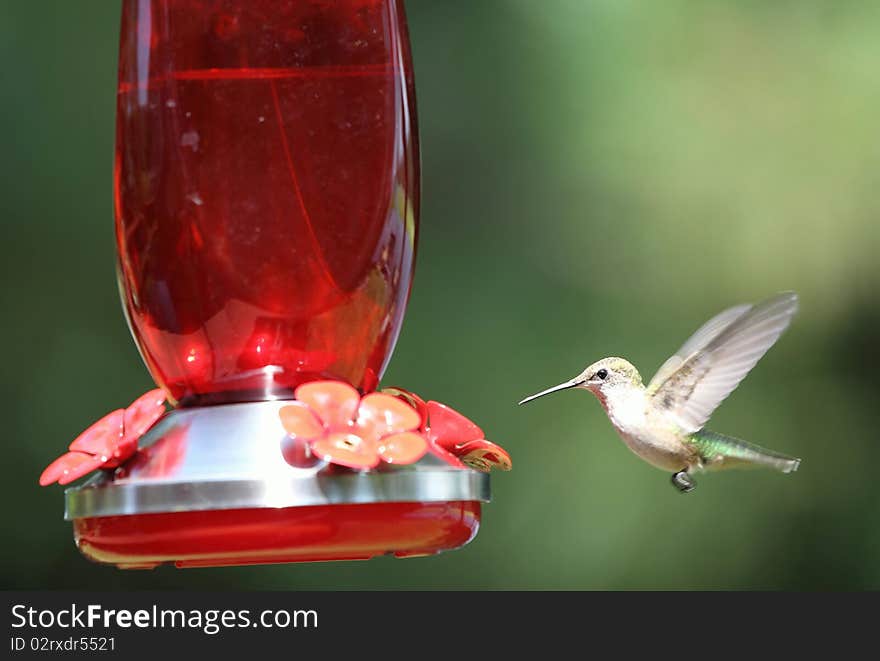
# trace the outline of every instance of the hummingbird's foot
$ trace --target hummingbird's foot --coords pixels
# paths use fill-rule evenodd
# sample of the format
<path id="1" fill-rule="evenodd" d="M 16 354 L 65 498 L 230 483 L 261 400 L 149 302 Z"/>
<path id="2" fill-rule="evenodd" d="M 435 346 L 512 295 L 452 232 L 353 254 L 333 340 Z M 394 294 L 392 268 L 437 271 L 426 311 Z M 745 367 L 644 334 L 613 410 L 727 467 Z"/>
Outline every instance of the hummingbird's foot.
<path id="1" fill-rule="evenodd" d="M 671 480 L 672 484 L 682 493 L 686 493 L 692 491 L 696 486 L 696 484 L 686 470 L 682 470 L 672 475 Z"/>

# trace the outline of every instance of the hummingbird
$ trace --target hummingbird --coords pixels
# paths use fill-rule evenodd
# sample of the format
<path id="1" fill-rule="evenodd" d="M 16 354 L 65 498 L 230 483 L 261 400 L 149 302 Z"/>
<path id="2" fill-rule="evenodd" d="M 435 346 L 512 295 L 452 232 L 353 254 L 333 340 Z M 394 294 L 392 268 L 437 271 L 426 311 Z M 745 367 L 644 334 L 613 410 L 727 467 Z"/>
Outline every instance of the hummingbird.
<path id="1" fill-rule="evenodd" d="M 785 473 L 796 471 L 801 460 L 742 440 L 708 430 L 705 425 L 716 408 L 739 384 L 788 327 L 798 307 L 798 298 L 795 292 L 784 292 L 759 303 L 738 305 L 722 311 L 703 325 L 664 363 L 646 387 L 636 367 L 621 357 L 606 357 L 590 365 L 574 378 L 523 399 L 520 405 L 554 392 L 572 388 L 587 390 L 597 397 L 626 446 L 649 464 L 672 473 L 671 482 L 682 494 L 695 489 L 694 473 L 740 467 L 767 467 Z"/>

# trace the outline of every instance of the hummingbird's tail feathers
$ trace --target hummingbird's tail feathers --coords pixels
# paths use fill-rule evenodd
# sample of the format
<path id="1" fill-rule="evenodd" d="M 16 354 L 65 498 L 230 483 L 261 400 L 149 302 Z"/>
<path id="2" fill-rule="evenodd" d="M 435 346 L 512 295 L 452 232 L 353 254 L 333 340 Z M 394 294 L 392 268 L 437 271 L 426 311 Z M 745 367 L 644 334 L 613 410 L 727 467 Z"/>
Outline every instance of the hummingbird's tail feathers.
<path id="1" fill-rule="evenodd" d="M 739 439 L 703 429 L 691 435 L 691 442 L 696 446 L 703 461 L 702 469 L 707 470 L 720 470 L 741 467 L 766 467 L 785 473 L 790 473 L 796 471 L 800 464 L 800 459 L 758 446 Z"/>

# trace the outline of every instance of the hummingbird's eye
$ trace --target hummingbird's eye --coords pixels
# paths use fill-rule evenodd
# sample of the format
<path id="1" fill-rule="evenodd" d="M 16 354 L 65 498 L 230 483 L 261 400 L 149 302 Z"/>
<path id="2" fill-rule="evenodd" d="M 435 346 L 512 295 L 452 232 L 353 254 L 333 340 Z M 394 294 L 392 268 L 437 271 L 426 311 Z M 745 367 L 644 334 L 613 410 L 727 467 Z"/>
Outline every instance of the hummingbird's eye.
<path id="1" fill-rule="evenodd" d="M 608 374 L 607 370 L 603 368 L 596 372 L 596 375 L 599 379 L 604 380 L 607 378 Z"/>

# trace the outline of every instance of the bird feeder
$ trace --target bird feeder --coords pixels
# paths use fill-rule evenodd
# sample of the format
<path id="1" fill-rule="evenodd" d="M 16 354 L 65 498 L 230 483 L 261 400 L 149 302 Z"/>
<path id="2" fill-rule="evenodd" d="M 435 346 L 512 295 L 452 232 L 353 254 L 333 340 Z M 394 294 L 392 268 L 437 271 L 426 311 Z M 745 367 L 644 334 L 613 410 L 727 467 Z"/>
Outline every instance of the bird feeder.
<path id="1" fill-rule="evenodd" d="M 489 468 L 510 468 L 509 456 L 474 423 L 450 407 L 399 388 L 378 388 L 402 323 L 413 275 L 419 214 L 419 149 L 410 51 L 402 3 L 395 0 L 215 0 L 125 0 L 122 10 L 114 181 L 119 286 L 126 316 L 139 350 L 158 388 L 93 424 L 41 475 L 41 483 L 69 483 L 95 470 L 92 479 L 66 491 L 66 518 L 72 521 L 78 549 L 90 559 L 127 568 L 149 568 L 166 562 L 185 567 L 426 555 L 460 547 L 475 537 L 489 493 Z"/>

